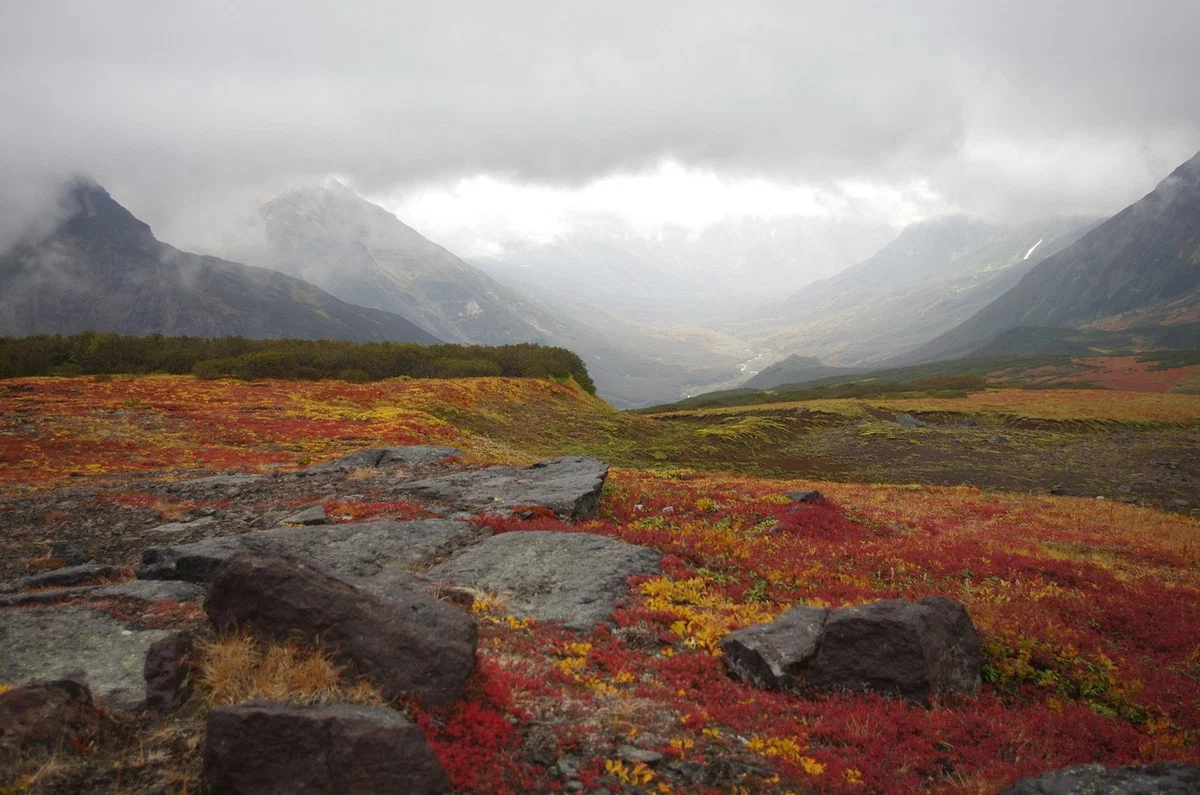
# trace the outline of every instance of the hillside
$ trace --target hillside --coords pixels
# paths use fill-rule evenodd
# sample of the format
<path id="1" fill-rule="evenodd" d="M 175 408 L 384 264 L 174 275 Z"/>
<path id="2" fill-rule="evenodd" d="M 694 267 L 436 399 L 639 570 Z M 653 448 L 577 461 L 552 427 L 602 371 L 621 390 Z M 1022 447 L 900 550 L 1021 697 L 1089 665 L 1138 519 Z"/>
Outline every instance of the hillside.
<path id="1" fill-rule="evenodd" d="M 221 250 L 225 255 L 302 278 L 351 303 L 404 315 L 443 340 L 462 343 L 495 344 L 554 341 L 562 338 L 562 321 L 537 307 L 401 222 L 394 214 L 362 198 L 341 183 L 332 180 L 316 186 L 290 190 L 261 203 L 244 222 L 246 229 L 227 240 Z"/>
<path id="2" fill-rule="evenodd" d="M 1157 319 L 1163 322 L 1195 322 L 1200 291 L 1200 153 L 1179 167 L 1146 196 L 1103 223 L 1060 252 L 1038 264 L 1013 287 L 961 325 L 904 356 L 903 361 L 921 361 L 962 354 L 982 346 L 1002 332 L 1020 326 L 1075 326 L 1101 324 L 1110 317 L 1115 325 L 1145 323 Z"/>
<path id="3" fill-rule="evenodd" d="M 783 302 L 763 308 L 729 330 L 758 345 L 782 352 L 802 352 L 833 365 L 865 365 L 879 362 L 953 328 L 1016 283 L 1017 279 L 1047 256 L 1071 244 L 1092 222 L 1085 219 L 1051 219 L 1014 226 L 999 225 L 960 216 L 948 216 L 913 224 L 874 255 L 832 277 L 802 288 Z"/>
<path id="4" fill-rule="evenodd" d="M 24 711 L 60 690 L 75 694 L 36 735 L 25 723 L 0 738 L 0 785 L 26 792 L 222 790 L 223 776 L 267 778 L 267 790 L 303 776 L 422 776 L 422 786 L 376 786 L 371 791 L 519 792 L 606 789 L 611 792 L 995 793 L 1021 779 L 1087 759 L 1106 765 L 1199 762 L 1192 662 L 1197 634 L 1194 481 L 1200 474 L 1200 396 L 1115 392 L 994 390 L 964 398 L 836 401 L 657 417 L 622 414 L 573 385 L 526 379 L 397 380 L 373 384 L 156 378 L 25 378 L 0 383 L 0 531 L 9 543 L 0 565 L 0 710 Z M 935 598 L 962 611 L 952 636 L 974 667 L 962 687 L 925 698 L 877 679 L 845 689 L 754 678 L 732 642 L 751 626 L 814 610 L 827 622 L 871 615 L 881 601 Z M 891 677 L 908 635 L 869 635 L 862 648 L 889 647 L 888 655 L 855 654 Z M 338 754 L 294 740 L 316 718 Z M 367 748 L 398 746 L 402 763 L 362 764 Z M 623 468 L 588 459 L 540 459 L 590 453 Z M 223 609 L 244 616 L 234 633 Z"/>
<path id="5" fill-rule="evenodd" d="M 861 368 L 828 367 L 815 357 L 792 355 L 764 369 L 741 385 L 744 389 L 768 389 L 785 384 L 793 384 L 836 376 L 847 376 L 866 371 Z"/>
<path id="6" fill-rule="evenodd" d="M 397 314 L 351 305 L 304 281 L 264 269 L 180 251 L 156 239 L 150 229 L 93 182 L 78 181 L 69 186 L 63 199 L 66 218 L 49 235 L 23 243 L 0 256 L 0 335 L 20 336 L 38 333 L 76 333 L 89 330 L 139 334 L 313 338 L 433 343 L 437 338 Z"/>

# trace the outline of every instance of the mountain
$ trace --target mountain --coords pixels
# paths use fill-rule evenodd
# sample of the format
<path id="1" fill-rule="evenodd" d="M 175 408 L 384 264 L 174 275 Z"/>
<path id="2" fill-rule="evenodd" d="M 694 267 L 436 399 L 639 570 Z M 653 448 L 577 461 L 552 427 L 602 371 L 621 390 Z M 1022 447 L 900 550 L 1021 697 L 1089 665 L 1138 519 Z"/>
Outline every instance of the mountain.
<path id="1" fill-rule="evenodd" d="M 726 329 L 763 347 L 786 353 L 799 351 L 836 365 L 868 365 L 887 359 L 953 328 L 1004 292 L 1044 258 L 1074 242 L 1094 221 L 1079 218 L 1049 219 L 1013 226 L 986 222 L 962 216 L 946 216 L 908 225 L 901 234 L 871 257 L 830 278 L 806 286 L 783 301 L 758 310 L 753 317 Z"/>
<path id="2" fill-rule="evenodd" d="M 747 389 L 769 389 L 785 384 L 795 384 L 835 376 L 840 376 L 866 372 L 864 368 L 851 368 L 828 366 L 815 357 L 792 355 L 764 369 L 741 385 Z"/>
<path id="3" fill-rule="evenodd" d="M 87 330 L 142 334 L 209 336 L 238 335 L 257 338 L 335 338 L 364 341 L 436 342 L 436 338 L 399 315 L 350 305 L 308 283 L 268 270 L 184 252 L 157 240 L 150 229 L 99 186 L 87 180 L 77 180 L 67 186 L 61 202 L 64 218 L 50 234 L 23 241 L 0 256 L 0 334 L 14 336 L 42 333 L 75 333 Z"/>
<path id="4" fill-rule="evenodd" d="M 671 225 L 652 231 L 643 230 L 618 217 L 602 214 L 588 218 L 574 218 L 569 229 L 548 242 L 507 241 L 500 256 L 475 260 L 476 264 L 498 279 L 536 289 L 542 294 L 588 302 L 641 323 L 690 325 L 749 310 L 815 279 L 835 272 L 866 257 L 895 234 L 888 225 L 835 218 L 795 216 L 772 218 L 736 217 L 716 221 L 698 230 Z"/>
<path id="5" fill-rule="evenodd" d="M 961 325 L 903 357 L 908 361 L 923 361 L 966 353 L 982 346 L 1002 332 L 1020 326 L 1110 326 L 1197 321 L 1200 317 L 1200 152 L 1165 178 L 1152 192 L 1081 237 L 1078 241 L 1038 264 L 1014 286 Z"/>
<path id="6" fill-rule="evenodd" d="M 238 231 L 222 244 L 221 254 L 305 279 L 348 302 L 404 315 L 443 340 L 462 343 L 493 344 L 560 341 L 565 330 L 561 321 L 401 222 L 395 215 L 357 195 L 343 184 L 332 180 L 320 185 L 290 190 L 257 205 Z"/>

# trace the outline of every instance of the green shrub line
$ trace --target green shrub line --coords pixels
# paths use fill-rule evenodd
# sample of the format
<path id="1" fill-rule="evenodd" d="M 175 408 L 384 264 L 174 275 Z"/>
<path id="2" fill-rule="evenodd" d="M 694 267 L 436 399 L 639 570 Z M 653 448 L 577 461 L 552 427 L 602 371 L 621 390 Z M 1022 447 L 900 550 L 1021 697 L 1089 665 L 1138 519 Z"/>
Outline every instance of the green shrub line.
<path id="1" fill-rule="evenodd" d="M 581 358 L 567 349 L 530 343 L 496 346 L 359 342 L 328 340 L 175 337 L 158 335 L 127 336 L 110 333 L 85 332 L 77 335 L 41 335 L 19 338 L 0 337 L 0 378 L 130 374 L 191 374 L 203 379 L 233 378 L 246 380 L 273 378 L 300 380 L 332 379 L 353 382 L 367 382 L 402 376 L 417 378 L 452 378 L 500 376 L 565 380 L 571 378 L 592 395 L 596 389 Z"/>

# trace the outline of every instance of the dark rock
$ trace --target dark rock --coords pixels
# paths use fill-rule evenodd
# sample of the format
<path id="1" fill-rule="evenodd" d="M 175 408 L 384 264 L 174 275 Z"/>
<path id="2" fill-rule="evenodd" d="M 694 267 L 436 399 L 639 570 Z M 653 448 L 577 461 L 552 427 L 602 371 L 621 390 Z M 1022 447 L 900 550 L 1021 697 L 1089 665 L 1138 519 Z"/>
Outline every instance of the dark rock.
<path id="1" fill-rule="evenodd" d="M 68 566 L 78 566 L 89 562 L 90 557 L 77 546 L 69 542 L 57 542 L 52 546 L 49 557 L 61 560 Z"/>
<path id="2" fill-rule="evenodd" d="M 663 754 L 655 751 L 644 749 L 629 745 L 621 745 L 617 751 L 617 756 L 620 760 L 635 764 L 640 763 L 648 765 L 655 765 L 662 761 Z"/>
<path id="3" fill-rule="evenodd" d="M 1049 495 L 1060 496 L 1065 495 L 1067 491 L 1066 487 L 1061 484 L 1056 484 L 1051 486 L 1048 490 Z"/>
<path id="4" fill-rule="evenodd" d="M 193 582 L 207 582 L 221 563 L 241 553 L 274 553 L 309 559 L 341 575 L 367 579 L 388 570 L 425 567 L 478 539 L 478 531 L 467 523 L 445 520 L 426 520 L 414 522 L 377 522 L 274 529 L 207 539 L 193 544 L 150 547 L 144 551 L 138 577 L 144 579 L 178 579 Z"/>
<path id="5" fill-rule="evenodd" d="M 97 722 L 97 714 L 90 691 L 85 684 L 68 679 L 48 682 L 35 682 L 0 693 L 0 760 L 40 747 L 57 747 L 67 742 L 70 738 L 84 733 Z"/>
<path id="6" fill-rule="evenodd" d="M 548 508 L 559 518 L 575 520 L 594 515 L 609 466 L 597 459 L 581 457 L 561 457 L 537 463 L 527 468 L 499 466 L 404 483 L 394 487 L 393 492 L 408 494 L 436 503 L 448 505 L 460 510 L 506 510 L 514 508 L 536 506 Z"/>
<path id="7" fill-rule="evenodd" d="M 291 515 L 280 521 L 279 524 L 285 526 L 314 526 L 327 524 L 329 520 L 323 505 L 316 505 Z"/>
<path id="8" fill-rule="evenodd" d="M 982 650 L 975 628 L 962 605 L 943 596 L 933 596 L 914 603 L 897 600 L 888 600 L 831 611 L 825 622 L 817 654 L 805 674 L 806 683 L 816 689 L 870 690 L 925 703 L 931 695 L 972 694 L 980 685 Z"/>
<path id="9" fill-rule="evenodd" d="M 1117 488 L 1118 493 L 1127 494 L 1132 492 L 1133 488 L 1130 484 L 1120 484 Z"/>
<path id="10" fill-rule="evenodd" d="M 529 531 L 503 533 L 461 551 L 428 572 L 432 579 L 503 593 L 508 596 L 508 607 L 515 615 L 528 616 L 540 621 L 563 621 L 567 629 L 591 630 L 598 621 L 607 620 L 616 606 L 628 594 L 627 578 L 661 573 L 661 552 L 593 534 Z"/>
<path id="11" fill-rule="evenodd" d="M 703 784 L 706 778 L 706 770 L 703 764 L 693 761 L 674 762 L 669 767 L 676 772 L 689 783 L 695 786 L 699 786 Z"/>
<path id="12" fill-rule="evenodd" d="M 1107 768 L 1099 764 L 1086 764 L 1054 770 L 1033 778 L 1024 779 L 1003 790 L 1001 795 L 1149 795 L 1153 794 L 1194 795 L 1200 792 L 1200 767 L 1167 762 L 1149 765 Z"/>
<path id="13" fill-rule="evenodd" d="M 302 476 L 308 476 L 360 469 L 389 469 L 399 466 L 414 466 L 435 464 L 450 457 L 464 455 L 460 449 L 442 446 L 421 445 L 402 447 L 376 448 L 360 451 L 326 462 L 306 467 L 295 474 Z"/>
<path id="14" fill-rule="evenodd" d="M 449 781 L 419 728 L 395 710 L 347 705 L 313 707 L 260 703 L 212 708 L 208 716 L 203 761 L 204 777 L 211 792 L 233 795 L 297 795 L 334 793 L 372 795 L 379 793 L 440 793 L 449 790 Z"/>
<path id="15" fill-rule="evenodd" d="M 772 622 L 747 627 L 731 633 L 721 640 L 720 646 L 727 666 L 733 677 L 762 689 L 789 690 L 796 686 L 817 653 L 823 627 L 830 612 L 827 608 L 810 607 L 802 605 L 791 608 Z"/>
<path id="16" fill-rule="evenodd" d="M 153 643 L 147 652 L 143 668 L 143 676 L 145 681 L 146 707 L 160 720 L 169 713 L 181 688 L 187 679 L 188 669 L 187 659 L 193 649 L 195 639 L 193 633 L 180 631 L 171 634 Z"/>
<path id="17" fill-rule="evenodd" d="M 820 491 L 814 490 L 807 491 L 801 491 L 785 492 L 783 496 L 787 497 L 795 503 L 812 503 L 824 498 Z"/>
<path id="18" fill-rule="evenodd" d="M 978 420 L 972 417 L 967 417 L 960 420 L 959 425 L 961 427 L 976 427 L 979 425 Z"/>
<path id="19" fill-rule="evenodd" d="M 244 554 L 224 562 L 215 574 L 204 606 L 212 623 L 220 632 L 241 628 L 270 639 L 283 640 L 295 636 L 308 643 L 326 646 L 355 673 L 370 678 L 389 699 L 408 693 L 436 706 L 456 701 L 475 663 L 476 627 L 472 617 L 427 595 L 422 589 L 392 584 L 386 600 L 310 564 L 276 554 Z"/>
<path id="20" fill-rule="evenodd" d="M 91 563 L 47 571 L 20 579 L 0 587 L 0 592 L 12 592 L 36 588 L 73 586 L 91 580 L 108 579 L 120 576 L 120 568 L 113 565 Z"/>
<path id="21" fill-rule="evenodd" d="M 152 644 L 170 633 L 163 630 L 137 630 L 100 611 L 78 606 L 65 607 L 6 609 L 0 611 L 0 682 L 25 682 L 35 678 L 68 678 L 82 670 L 92 692 L 109 706 L 121 709 L 140 709 L 145 699 L 145 685 L 142 673 L 146 654 Z"/>

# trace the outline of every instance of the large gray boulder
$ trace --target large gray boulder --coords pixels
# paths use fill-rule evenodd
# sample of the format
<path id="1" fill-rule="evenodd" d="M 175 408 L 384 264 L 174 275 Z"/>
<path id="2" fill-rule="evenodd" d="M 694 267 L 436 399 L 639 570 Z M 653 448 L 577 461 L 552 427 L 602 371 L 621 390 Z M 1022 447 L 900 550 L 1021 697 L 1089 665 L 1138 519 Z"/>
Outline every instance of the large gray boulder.
<path id="1" fill-rule="evenodd" d="M 816 655 L 825 621 L 830 611 L 826 608 L 818 608 L 801 605 L 788 610 L 772 622 L 747 627 L 730 633 L 719 643 L 727 666 L 735 677 L 762 689 L 785 691 L 797 686 L 809 664 Z"/>
<path id="2" fill-rule="evenodd" d="M 805 607 L 793 608 L 774 622 L 738 630 L 721 641 L 731 675 L 762 688 L 787 689 L 798 686 L 816 690 L 873 691 L 925 703 L 932 695 L 971 694 L 980 687 L 982 650 L 975 628 L 963 605 L 943 596 L 932 596 L 915 603 L 892 599 L 830 611 Z"/>
<path id="3" fill-rule="evenodd" d="M 360 451 L 329 461 L 309 466 L 296 472 L 301 476 L 309 476 L 361 469 L 392 469 L 398 467 L 432 465 L 451 457 L 464 455 L 460 449 L 450 447 L 427 445 L 414 446 L 375 448 Z"/>
<path id="4" fill-rule="evenodd" d="M 1193 795 L 1200 792 L 1200 767 L 1171 763 L 1159 763 L 1154 765 L 1107 768 L 1099 764 L 1088 764 L 1058 769 L 1033 778 L 1024 779 L 1003 790 L 1001 795 Z"/>
<path id="5" fill-rule="evenodd" d="M 531 617 L 540 621 L 562 621 L 567 629 L 590 631 L 598 621 L 607 620 L 616 606 L 627 596 L 629 576 L 661 574 L 661 552 L 595 534 L 539 531 L 501 533 L 462 551 L 428 571 L 429 578 L 501 593 L 507 597 L 507 607 L 514 615 Z"/>
<path id="6" fill-rule="evenodd" d="M 597 509 L 600 494 L 609 469 L 608 465 L 594 458 L 580 457 L 561 457 L 536 463 L 526 468 L 499 466 L 399 484 L 392 490 L 396 493 L 409 494 L 428 501 L 466 511 L 499 511 L 534 506 L 548 508 L 559 518 L 576 520 L 592 516 Z"/>
<path id="7" fill-rule="evenodd" d="M 21 684 L 34 679 L 70 679 L 83 677 L 93 693 L 110 707 L 121 709 L 139 709 L 145 702 L 144 661 L 150 645 L 171 633 L 164 630 L 141 630 L 132 628 L 105 613 L 85 607 L 0 608 L 0 682 Z"/>
<path id="8" fill-rule="evenodd" d="M 419 727 L 394 710 L 350 705 L 304 706 L 254 703 L 215 707 L 208 714 L 202 770 L 210 792 L 234 795 L 274 795 L 278 793 L 324 795 L 331 793 L 374 795 L 381 793 L 440 793 L 449 790 L 449 781 Z"/>
<path id="9" fill-rule="evenodd" d="M 241 553 L 281 554 L 313 560 L 329 570 L 348 577 L 371 578 L 387 571 L 422 568 L 477 540 L 480 532 L 468 523 L 440 519 L 409 522 L 377 522 L 274 529 L 207 539 L 192 544 L 153 546 L 144 550 L 138 577 L 144 579 L 182 580 L 201 583 L 209 581 L 221 563 Z"/>
<path id="10" fill-rule="evenodd" d="M 457 701 L 474 666 L 477 637 L 475 622 L 469 615 L 428 595 L 423 589 L 393 582 L 386 599 L 306 562 L 275 554 L 242 554 L 229 559 L 216 570 L 204 608 L 217 631 L 247 630 L 258 636 L 278 641 L 296 637 L 307 643 L 326 647 L 354 674 L 369 677 L 390 700 L 406 693 L 435 706 Z"/>

